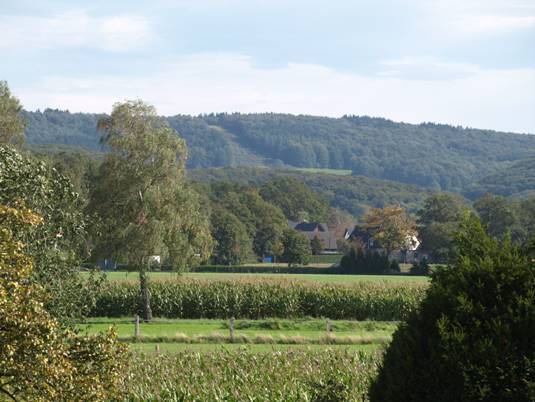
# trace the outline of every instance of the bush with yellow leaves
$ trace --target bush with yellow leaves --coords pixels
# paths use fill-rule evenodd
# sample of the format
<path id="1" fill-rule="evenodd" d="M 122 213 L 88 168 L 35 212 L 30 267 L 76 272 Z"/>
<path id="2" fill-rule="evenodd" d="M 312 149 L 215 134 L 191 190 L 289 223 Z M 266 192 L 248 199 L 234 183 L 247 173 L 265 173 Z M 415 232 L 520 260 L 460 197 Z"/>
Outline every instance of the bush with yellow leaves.
<path id="1" fill-rule="evenodd" d="M 32 259 L 24 254 L 22 242 L 14 240 L 13 233 L 24 227 L 39 225 L 43 221 L 40 216 L 23 207 L 12 208 L 0 205 L 0 400 L 63 401 L 96 401 L 117 399 L 121 397 L 121 373 L 125 365 L 126 359 L 125 347 L 117 343 L 116 335 L 112 329 L 106 334 L 88 337 L 79 336 L 71 331 L 63 328 L 44 308 L 48 296 L 44 289 L 31 281 Z"/>

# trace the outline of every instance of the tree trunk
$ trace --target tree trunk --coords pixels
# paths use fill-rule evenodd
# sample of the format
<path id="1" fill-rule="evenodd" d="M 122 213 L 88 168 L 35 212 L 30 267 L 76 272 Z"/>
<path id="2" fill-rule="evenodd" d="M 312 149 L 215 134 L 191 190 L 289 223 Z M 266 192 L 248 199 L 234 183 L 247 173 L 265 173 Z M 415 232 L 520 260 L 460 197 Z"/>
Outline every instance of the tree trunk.
<path id="1" fill-rule="evenodd" d="M 152 321 L 152 310 L 150 304 L 150 297 L 149 280 L 147 272 L 144 268 L 141 268 L 139 272 L 140 286 L 141 299 L 142 309 L 142 316 L 145 321 Z"/>

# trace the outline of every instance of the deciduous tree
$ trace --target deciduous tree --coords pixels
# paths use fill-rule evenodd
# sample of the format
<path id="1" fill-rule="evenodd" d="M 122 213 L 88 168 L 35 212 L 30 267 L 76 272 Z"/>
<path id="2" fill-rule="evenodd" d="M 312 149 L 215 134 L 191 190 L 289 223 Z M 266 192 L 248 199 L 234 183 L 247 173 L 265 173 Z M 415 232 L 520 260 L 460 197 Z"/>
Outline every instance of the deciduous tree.
<path id="1" fill-rule="evenodd" d="M 288 263 L 288 266 L 301 265 L 305 265 L 309 263 L 311 254 L 310 243 L 306 237 L 292 229 L 286 229 L 284 233 L 282 244 L 283 242 L 284 251 L 282 257 L 283 261 Z"/>
<path id="2" fill-rule="evenodd" d="M 423 206 L 418 212 L 419 236 L 421 240 L 423 249 L 431 252 L 434 260 L 444 262 L 453 254 L 453 235 L 458 229 L 467 208 L 460 196 L 452 194 L 441 193 L 432 195 L 425 200 Z"/>
<path id="3" fill-rule="evenodd" d="M 314 236 L 314 238 L 310 241 L 310 245 L 311 251 L 313 255 L 319 255 L 323 250 L 323 245 L 321 241 L 318 236 Z"/>
<path id="4" fill-rule="evenodd" d="M 415 225 L 414 220 L 408 217 L 404 209 L 398 206 L 389 206 L 382 208 L 372 208 L 364 217 L 364 227 L 373 235 L 374 239 L 380 242 L 388 256 L 393 251 L 406 245 L 407 238 L 416 234 Z"/>
<path id="5" fill-rule="evenodd" d="M 6 81 L 0 81 L 0 143 L 19 145 L 24 141 L 24 130 L 25 124 L 20 114 L 22 110 L 22 106 L 17 98 L 12 95 Z"/>
<path id="6" fill-rule="evenodd" d="M 293 220 L 299 220 L 304 214 L 309 220 L 321 222 L 326 221 L 328 215 L 329 209 L 328 203 L 323 198 L 313 191 L 307 186 L 295 178 L 287 177 L 271 181 L 263 185 L 260 192 L 261 196 L 267 201 L 272 203 L 280 208 L 288 219 Z"/>
<path id="7" fill-rule="evenodd" d="M 101 234 L 95 254 L 104 257 L 113 257 L 134 266 L 139 271 L 142 306 L 145 320 L 151 320 L 150 295 L 147 273 L 152 256 L 158 255 L 162 258 L 170 258 L 171 265 L 182 268 L 197 253 L 201 259 L 207 258 L 209 238 L 205 222 L 196 210 L 192 217 L 191 208 L 197 201 L 187 189 L 184 176 L 187 155 L 185 143 L 165 121 L 158 117 L 155 108 L 140 101 L 128 101 L 114 106 L 111 116 L 100 120 L 99 127 L 103 132 L 102 140 L 111 149 L 101 167 L 96 186 L 92 194 L 89 211 L 97 212 L 101 219 Z"/>
<path id="8" fill-rule="evenodd" d="M 48 296 L 45 289 L 31 280 L 33 266 L 31 257 L 24 253 L 25 247 L 17 238 L 17 234 L 21 232 L 28 233 L 27 226 L 34 227 L 43 223 L 43 218 L 22 206 L 15 208 L 0 205 L 0 400 L 63 401 L 83 400 L 90 401 L 113 400 L 120 396 L 121 372 L 125 365 L 124 348 L 117 344 L 114 331 L 104 335 L 85 337 L 75 335 L 72 331 L 63 329 L 44 307 L 47 303 Z"/>
<path id="9" fill-rule="evenodd" d="M 228 265 L 236 265 L 241 263 L 250 255 L 252 255 L 251 240 L 248 235 L 245 225 L 233 214 L 220 208 L 213 211 L 211 223 L 212 227 L 212 235 L 215 241 L 215 245 L 212 258 L 214 263 Z"/>
<path id="10" fill-rule="evenodd" d="M 82 211 L 83 205 L 69 180 L 45 163 L 5 146 L 0 146 L 0 203 L 10 207 L 15 207 L 22 203 L 43 217 L 43 224 L 30 229 L 24 227 L 16 233 L 17 239 L 25 241 L 25 250 L 34 260 L 35 268 L 32 272 L 32 278 L 46 289 L 51 296 L 47 301 L 47 309 L 58 319 L 67 321 L 73 318 L 80 318 L 90 307 L 92 283 L 83 281 L 78 274 L 80 256 L 84 254 L 86 233 L 86 220 Z"/>

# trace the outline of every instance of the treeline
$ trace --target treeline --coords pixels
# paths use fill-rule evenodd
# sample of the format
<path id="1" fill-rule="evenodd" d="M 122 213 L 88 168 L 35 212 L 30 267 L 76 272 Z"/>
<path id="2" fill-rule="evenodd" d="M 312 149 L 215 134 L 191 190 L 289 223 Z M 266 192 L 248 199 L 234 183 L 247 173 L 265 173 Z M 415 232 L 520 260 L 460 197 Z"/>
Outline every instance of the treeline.
<path id="1" fill-rule="evenodd" d="M 272 169 L 249 167 L 237 167 L 235 168 L 207 169 L 194 169 L 188 171 L 188 176 L 191 180 L 201 182 L 235 182 L 250 185 L 259 186 L 270 180 L 281 177 L 292 177 L 308 186 L 316 193 L 327 199 L 331 207 L 347 211 L 355 216 L 360 216 L 371 207 L 383 207 L 387 205 L 398 204 L 412 212 L 416 212 L 421 206 L 426 197 L 430 195 L 431 191 L 418 186 L 389 181 L 374 179 L 362 176 L 348 176 L 336 175 L 313 172 L 304 172 L 288 169 Z"/>
<path id="2" fill-rule="evenodd" d="M 429 123 L 417 125 L 393 122 L 385 119 L 354 116 L 335 118 L 278 114 L 213 114 L 194 117 L 179 115 L 167 118 L 168 123 L 185 139 L 189 150 L 188 168 L 258 165 L 279 167 L 283 166 L 350 169 L 354 174 L 412 184 L 437 190 L 468 191 L 477 181 L 508 167 L 514 162 L 535 156 L 535 136 L 463 128 Z M 93 151 L 102 150 L 95 124 L 101 116 L 46 109 L 42 112 L 25 112 L 27 141 L 32 144 L 65 144 L 82 147 Z M 524 175 L 534 176 L 526 168 L 519 179 L 523 180 Z"/>
<path id="3" fill-rule="evenodd" d="M 295 264 L 307 263 L 311 253 L 309 240 L 289 228 L 288 220 L 302 218 L 322 220 L 327 221 L 329 209 L 326 200 L 316 194 L 305 185 L 292 178 L 282 178 L 270 181 L 259 187 L 243 185 L 227 182 L 198 183 L 195 187 L 205 199 L 204 205 L 211 217 L 210 222 L 211 234 L 215 242 L 211 262 L 217 264 L 234 265 L 268 256 L 275 256 L 279 261 Z"/>
<path id="4" fill-rule="evenodd" d="M 426 199 L 423 206 L 416 214 L 417 218 L 419 238 L 422 242 L 421 249 L 427 251 L 434 262 L 449 262 L 456 252 L 454 238 L 467 214 L 474 213 L 478 216 L 486 231 L 493 238 L 503 241 L 507 239 L 518 245 L 527 247 L 529 242 L 535 235 L 535 196 L 520 199 L 510 198 L 489 194 L 484 195 L 471 204 L 457 195 L 453 194 L 442 193 L 433 195 Z"/>

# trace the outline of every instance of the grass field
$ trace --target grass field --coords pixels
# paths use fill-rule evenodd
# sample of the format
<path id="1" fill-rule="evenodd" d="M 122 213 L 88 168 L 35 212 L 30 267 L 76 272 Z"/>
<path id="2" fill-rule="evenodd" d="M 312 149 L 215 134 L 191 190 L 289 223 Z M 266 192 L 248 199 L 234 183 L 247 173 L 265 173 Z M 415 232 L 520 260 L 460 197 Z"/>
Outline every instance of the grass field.
<path id="1" fill-rule="evenodd" d="M 295 337 L 317 338 L 325 337 L 327 325 L 326 320 L 316 319 L 289 320 L 285 319 L 271 319 L 269 320 L 235 320 L 234 325 L 236 338 L 243 335 L 250 337 L 262 336 L 266 338 Z M 150 341 L 150 338 L 166 337 L 171 338 L 175 337 L 179 340 L 185 337 L 206 336 L 225 338 L 229 333 L 229 320 L 211 320 L 207 319 L 187 320 L 155 319 L 151 323 L 140 323 L 140 332 L 146 342 Z M 397 327 L 397 322 L 361 321 L 334 320 L 329 322 L 332 330 L 331 334 L 338 336 L 350 336 L 366 338 L 370 340 L 377 339 L 383 339 L 390 336 Z M 120 338 L 129 337 L 134 335 L 135 326 L 132 318 L 113 319 L 109 318 L 93 318 L 78 326 L 80 330 L 91 334 L 103 331 L 114 325 Z"/>
<path id="2" fill-rule="evenodd" d="M 352 174 L 352 170 L 342 169 L 338 169 L 318 168 L 295 168 L 295 171 L 296 170 L 307 173 L 315 173 L 328 174 L 337 175 L 348 176 Z"/>
<path id="3" fill-rule="evenodd" d="M 234 322 L 236 343 L 231 343 L 229 337 L 229 320 L 178 320 L 156 319 L 149 323 L 140 323 L 141 338 L 137 340 L 133 339 L 135 326 L 131 318 L 116 319 L 104 318 L 94 318 L 77 326 L 81 333 L 94 334 L 107 330 L 110 326 L 114 326 L 120 339 L 128 343 L 131 350 L 136 351 L 162 353 L 185 352 L 208 352 L 244 350 L 250 352 L 270 352 L 294 350 L 324 351 L 329 349 L 368 352 L 378 351 L 389 341 L 398 324 L 397 322 L 360 321 L 330 321 L 332 331 L 327 338 L 326 320 L 309 319 L 297 320 L 238 320 Z"/>
<path id="4" fill-rule="evenodd" d="M 269 279 L 276 279 L 296 281 L 308 281 L 324 283 L 337 283 L 344 284 L 355 283 L 364 281 L 373 282 L 405 283 L 416 282 L 420 283 L 429 281 L 429 277 L 421 276 L 383 275 L 356 275 L 302 274 L 251 274 L 229 273 L 189 273 L 179 274 L 172 272 L 151 272 L 149 276 L 152 281 L 161 281 L 185 278 L 199 280 L 236 280 Z M 105 273 L 109 281 L 138 281 L 138 275 L 134 272 L 120 272 L 110 271 Z M 81 275 L 88 276 L 88 272 L 82 272 Z"/>
<path id="5" fill-rule="evenodd" d="M 339 254 L 322 254 L 320 255 L 312 255 L 311 257 L 310 264 L 317 265 L 318 263 L 321 264 L 332 264 L 339 263 L 343 255 Z"/>

